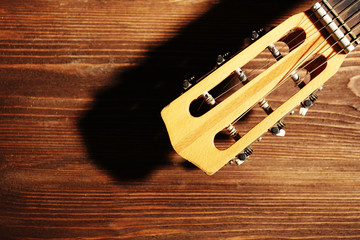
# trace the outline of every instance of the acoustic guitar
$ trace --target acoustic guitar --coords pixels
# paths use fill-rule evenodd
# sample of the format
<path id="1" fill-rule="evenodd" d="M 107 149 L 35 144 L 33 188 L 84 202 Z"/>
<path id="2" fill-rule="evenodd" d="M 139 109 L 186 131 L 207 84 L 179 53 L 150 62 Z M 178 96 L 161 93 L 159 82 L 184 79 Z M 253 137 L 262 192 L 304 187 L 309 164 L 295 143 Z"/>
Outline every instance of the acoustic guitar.
<path id="1" fill-rule="evenodd" d="M 178 154 L 203 170 L 206 174 L 211 175 L 228 163 L 242 164 L 253 152 L 252 143 L 261 139 L 266 132 L 280 137 L 285 136 L 285 116 L 293 114 L 298 107 L 300 115 L 305 115 L 310 108 L 318 98 L 317 91 L 321 90 L 323 85 L 339 68 L 348 53 L 352 51 L 359 42 L 358 37 L 360 33 L 360 0 L 324 0 L 313 5 L 310 10 L 294 15 L 270 31 L 261 30 L 252 32 L 250 39 L 251 44 L 238 53 L 230 57 L 223 55 L 218 56 L 216 67 L 202 78 L 185 80 L 183 86 L 186 91 L 162 110 L 161 115 L 166 126 L 172 146 Z M 239 133 L 240 121 L 253 107 L 261 107 L 267 115 L 244 134 Z M 274 109 L 266 99 L 271 93 L 290 82 L 294 93 L 280 105 Z M 253 60 L 266 50 L 271 57 L 262 70 L 248 73 L 243 70 Z M 225 132 L 233 139 L 231 144 L 225 148 L 217 146 L 214 141 L 216 136 Z M 224 91 L 219 93 L 218 88 L 224 84 L 227 89 L 223 87 Z"/>

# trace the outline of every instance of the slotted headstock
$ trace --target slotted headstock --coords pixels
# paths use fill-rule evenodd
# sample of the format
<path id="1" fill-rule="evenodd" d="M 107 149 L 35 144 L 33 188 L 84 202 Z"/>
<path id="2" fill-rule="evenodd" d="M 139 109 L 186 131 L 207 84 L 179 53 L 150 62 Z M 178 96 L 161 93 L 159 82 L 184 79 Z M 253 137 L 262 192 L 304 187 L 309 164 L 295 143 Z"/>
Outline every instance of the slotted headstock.
<path id="1" fill-rule="evenodd" d="M 357 38 L 351 37 L 348 30 L 343 30 L 344 22 L 336 23 L 339 30 L 344 35 L 333 36 L 336 29 L 330 27 L 326 21 L 327 16 L 334 18 L 324 1 L 320 4 L 315 4 L 311 10 L 293 16 L 263 36 L 241 52 L 237 54 L 207 75 L 200 81 L 163 109 L 161 114 L 166 126 L 172 145 L 178 154 L 200 168 L 208 175 L 211 175 L 237 156 L 242 162 L 252 151 L 251 144 L 261 137 L 265 132 L 275 129 L 274 134 L 279 134 L 284 125 L 282 119 L 301 103 L 304 111 L 318 98 L 315 93 L 339 68 L 345 57 L 350 44 L 352 48 Z M 263 51 L 268 48 L 278 60 L 252 79 L 246 79 L 240 69 Z M 256 105 L 260 105 L 268 115 L 245 134 L 241 136 L 232 128 L 237 119 L 245 114 Z M 274 110 L 268 107 L 265 98 L 273 91 L 287 81 L 295 81 L 298 91 Z M 208 93 L 228 77 L 233 75 L 237 76 L 244 86 L 239 89 L 222 101 L 216 100 Z M 233 136 L 236 141 L 226 149 L 220 149 L 214 145 L 215 136 L 224 129 L 228 130 L 229 134 Z M 203 98 L 211 108 L 207 111 L 199 115 L 194 115 L 190 110 L 191 104 L 198 98 Z M 287 36 L 290 50 L 286 56 L 277 56 L 277 49 L 273 47 L 273 43 L 280 40 Z M 307 70 L 309 79 L 305 82 L 304 78 L 297 74 L 302 68 Z M 300 32 L 304 38 L 300 41 L 295 40 L 300 36 L 291 32 Z M 349 41 L 344 43 L 343 39 Z"/>

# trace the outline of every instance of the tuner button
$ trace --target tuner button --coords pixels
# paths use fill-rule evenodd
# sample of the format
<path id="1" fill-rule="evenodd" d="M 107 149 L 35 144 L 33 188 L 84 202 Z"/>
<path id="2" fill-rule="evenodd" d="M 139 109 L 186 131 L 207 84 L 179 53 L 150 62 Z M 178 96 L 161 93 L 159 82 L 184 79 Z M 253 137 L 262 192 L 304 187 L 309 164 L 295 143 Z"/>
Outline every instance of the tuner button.
<path id="1" fill-rule="evenodd" d="M 260 35 L 259 34 L 257 31 L 252 31 L 251 36 L 251 40 L 254 41 L 259 38 Z"/>
<path id="2" fill-rule="evenodd" d="M 301 107 L 299 111 L 299 113 L 301 116 L 305 116 L 307 114 L 308 108 Z"/>
<path id="3" fill-rule="evenodd" d="M 247 155 L 245 153 L 242 153 L 238 155 L 238 159 L 236 160 L 245 161 L 247 157 Z"/>
<path id="4" fill-rule="evenodd" d="M 184 80 L 183 83 L 183 89 L 185 90 L 189 89 L 192 85 L 189 81 L 190 80 Z"/>
<path id="5" fill-rule="evenodd" d="M 277 126 L 275 126 L 271 128 L 270 131 L 273 135 L 277 135 L 280 131 L 280 128 Z"/>
<path id="6" fill-rule="evenodd" d="M 311 106 L 312 105 L 312 101 L 310 100 L 305 100 L 302 105 L 303 105 L 303 107 L 307 108 Z"/>
<path id="7" fill-rule="evenodd" d="M 218 65 L 222 64 L 225 60 L 223 56 L 222 55 L 218 55 L 217 57 L 217 61 L 216 61 Z"/>
<path id="8" fill-rule="evenodd" d="M 183 88 L 185 91 L 189 89 L 192 85 L 192 83 L 190 82 L 194 81 L 195 77 L 196 76 L 193 76 L 189 79 L 185 79 L 183 82 Z"/>

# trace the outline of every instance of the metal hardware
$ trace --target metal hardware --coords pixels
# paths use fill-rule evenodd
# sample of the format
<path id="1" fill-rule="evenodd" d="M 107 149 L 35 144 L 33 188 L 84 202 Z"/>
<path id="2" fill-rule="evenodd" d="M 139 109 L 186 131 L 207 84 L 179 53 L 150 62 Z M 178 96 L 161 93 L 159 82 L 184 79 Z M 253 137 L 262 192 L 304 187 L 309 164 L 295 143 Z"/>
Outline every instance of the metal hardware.
<path id="1" fill-rule="evenodd" d="M 308 110 L 314 103 L 318 98 L 319 97 L 317 96 L 316 91 L 311 94 L 310 94 L 308 98 L 304 100 L 301 104 L 302 107 L 300 109 L 299 114 L 303 116 L 305 116 L 307 114 Z"/>
<path id="2" fill-rule="evenodd" d="M 249 146 L 245 148 L 242 153 L 241 153 L 237 156 L 237 160 L 238 159 L 241 161 L 245 161 L 253 152 L 254 151 L 251 146 Z"/>
<path id="3" fill-rule="evenodd" d="M 283 56 L 282 55 L 275 45 L 273 44 L 275 43 L 272 43 L 267 47 L 268 49 L 274 57 L 276 60 L 280 60 Z"/>
<path id="4" fill-rule="evenodd" d="M 183 82 L 183 88 L 186 92 L 193 84 L 190 82 L 193 82 L 195 78 L 195 76 L 193 76 L 189 79 L 185 79 Z"/>
<path id="5" fill-rule="evenodd" d="M 215 68 L 216 68 L 223 64 L 226 60 L 225 58 L 229 55 L 229 52 L 226 53 L 222 55 L 218 55 L 217 57 L 216 64 Z"/>

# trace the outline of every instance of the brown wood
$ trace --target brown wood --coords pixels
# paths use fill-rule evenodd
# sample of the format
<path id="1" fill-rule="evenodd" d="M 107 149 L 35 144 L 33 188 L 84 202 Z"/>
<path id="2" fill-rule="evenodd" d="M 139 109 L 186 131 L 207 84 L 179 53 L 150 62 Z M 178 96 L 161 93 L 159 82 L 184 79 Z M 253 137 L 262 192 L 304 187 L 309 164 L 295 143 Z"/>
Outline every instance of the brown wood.
<path id="1" fill-rule="evenodd" d="M 287 118 L 287 137 L 279 138 L 266 135 L 263 141 L 254 145 L 255 154 L 241 167 L 227 166 L 211 177 L 188 164 L 172 150 L 159 111 L 179 95 L 183 78 L 205 73 L 214 65 L 217 54 L 238 49 L 242 40 L 254 29 L 265 26 L 275 26 L 290 16 L 309 8 L 314 1 L 291 3 L 281 0 L 269 1 L 201 0 L 195 1 L 155 0 L 116 1 L 74 0 L 51 1 L 39 0 L 30 1 L 14 0 L 0 3 L 0 210 L 0 239 L 252 239 L 360 239 L 360 72 L 359 68 L 360 52 L 358 48 L 348 56 L 337 74 L 329 80 L 316 103 L 305 118 L 294 115 Z M 268 99 L 276 106 L 286 94 L 279 91 Z M 248 123 L 260 115 L 260 109 L 249 113 Z"/>

